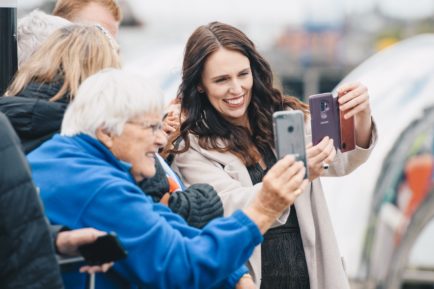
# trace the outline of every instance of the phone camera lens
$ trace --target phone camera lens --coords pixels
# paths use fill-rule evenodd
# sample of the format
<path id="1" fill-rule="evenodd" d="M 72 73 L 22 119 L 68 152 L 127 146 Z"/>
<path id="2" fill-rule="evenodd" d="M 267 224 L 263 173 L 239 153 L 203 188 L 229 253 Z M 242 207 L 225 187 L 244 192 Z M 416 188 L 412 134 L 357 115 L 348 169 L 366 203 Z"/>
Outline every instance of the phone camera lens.
<path id="1" fill-rule="evenodd" d="M 288 132 L 291 133 L 294 131 L 294 127 L 293 126 L 289 126 L 288 128 Z"/>
<path id="2" fill-rule="evenodd" d="M 321 112 L 327 111 L 328 109 L 328 105 L 327 101 L 323 100 L 322 100 L 320 104 L 320 108 Z"/>

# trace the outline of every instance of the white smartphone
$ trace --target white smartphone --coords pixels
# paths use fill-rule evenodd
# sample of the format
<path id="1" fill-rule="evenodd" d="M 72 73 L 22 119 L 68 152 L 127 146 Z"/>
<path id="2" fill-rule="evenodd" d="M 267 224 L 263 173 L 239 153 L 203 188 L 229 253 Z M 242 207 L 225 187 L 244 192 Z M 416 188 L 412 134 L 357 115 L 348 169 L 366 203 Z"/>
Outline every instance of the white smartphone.
<path id="1" fill-rule="evenodd" d="M 305 178 L 308 178 L 307 162 L 305 141 L 304 124 L 304 114 L 300 111 L 294 110 L 292 111 L 281 111 L 273 113 L 273 124 L 275 145 L 277 156 L 280 159 L 289 154 L 295 155 L 297 160 L 303 161 L 306 171 Z"/>

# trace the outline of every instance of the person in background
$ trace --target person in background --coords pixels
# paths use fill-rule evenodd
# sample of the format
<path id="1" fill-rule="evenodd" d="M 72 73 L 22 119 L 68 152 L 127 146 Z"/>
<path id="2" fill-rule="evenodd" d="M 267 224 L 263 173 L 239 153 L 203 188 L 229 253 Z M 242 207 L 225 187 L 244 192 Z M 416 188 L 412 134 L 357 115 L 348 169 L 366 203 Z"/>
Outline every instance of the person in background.
<path id="1" fill-rule="evenodd" d="M 243 266 L 256 246 L 262 241 L 261 235 L 266 231 L 283 209 L 290 205 L 304 189 L 306 182 L 302 180 L 306 169 L 290 155 L 275 164 L 264 179 L 264 184 L 249 206 L 225 218 L 217 218 L 200 230 L 189 226 L 182 218 L 163 205 L 154 202 L 142 192 L 136 183 L 155 174 L 154 158 L 160 146 L 158 139 L 164 134 L 161 129 L 162 93 L 151 86 L 141 77 L 118 70 L 110 69 L 95 74 L 83 82 L 74 100 L 68 108 L 63 119 L 61 132 L 28 155 L 36 185 L 40 188 L 40 193 L 49 219 L 55 223 L 62 223 L 72 228 L 93 227 L 106 231 L 115 231 L 128 253 L 127 259 L 117 262 L 109 272 L 97 276 L 96 288 L 126 288 L 132 286 L 151 288 L 241 288 L 255 288 L 250 277 L 243 277 L 248 270 Z M 79 275 L 65 276 L 66 288 L 83 288 Z"/>
<path id="2" fill-rule="evenodd" d="M 112 67 L 116 68 L 120 67 L 119 56 L 113 42 L 102 32 L 101 27 L 93 26 L 72 25 L 57 30 L 23 63 L 6 92 L 6 97 L 0 98 L 0 110 L 7 115 L 19 137 L 26 153 L 30 152 L 59 131 L 64 112 L 67 106 L 73 99 L 81 82 L 91 75 L 103 69 Z"/>
<path id="3" fill-rule="evenodd" d="M 243 32 L 232 26 L 216 22 L 196 28 L 186 45 L 182 71 L 182 82 L 179 89 L 181 96 L 181 115 L 186 118 L 181 123 L 179 135 L 171 152 L 175 154 L 173 165 L 187 184 L 207 183 L 213 186 L 221 196 L 226 216 L 249 205 L 263 187 L 267 173 L 277 161 L 274 150 L 272 113 L 283 110 L 299 110 L 304 112 L 307 144 L 311 142 L 308 106 L 295 98 L 283 96 L 281 92 L 273 87 L 273 76 L 269 64 L 258 52 L 253 43 Z M 376 134 L 372 120 L 367 88 L 358 82 L 338 87 L 338 98 L 340 109 L 346 112 L 346 117 L 354 116 L 357 148 L 347 153 L 336 152 L 332 140 L 327 137 L 315 146 L 307 145 L 309 183 L 304 192 L 276 221 L 273 228 L 266 233 L 262 245 L 257 248 L 249 262 L 250 272 L 262 289 L 294 289 L 348 289 L 349 285 L 335 238 L 319 176 L 339 176 L 349 173 L 366 161 L 375 144 Z M 328 170 L 323 169 L 323 163 L 331 164 Z M 181 144 L 176 145 L 180 138 Z"/>
<path id="4" fill-rule="evenodd" d="M 89 24 L 93 24 L 97 23 L 104 27 L 114 38 L 117 35 L 120 23 L 122 20 L 122 15 L 121 10 L 116 0 L 58 0 L 52 12 L 53 15 L 61 17 L 75 23 Z"/>
<path id="5" fill-rule="evenodd" d="M 18 65 L 21 69 L 22 64 L 30 58 L 30 57 L 53 32 L 58 29 L 72 24 L 71 22 L 63 18 L 47 14 L 38 10 L 34 10 L 18 20 L 17 27 L 17 36 L 18 58 Z"/>

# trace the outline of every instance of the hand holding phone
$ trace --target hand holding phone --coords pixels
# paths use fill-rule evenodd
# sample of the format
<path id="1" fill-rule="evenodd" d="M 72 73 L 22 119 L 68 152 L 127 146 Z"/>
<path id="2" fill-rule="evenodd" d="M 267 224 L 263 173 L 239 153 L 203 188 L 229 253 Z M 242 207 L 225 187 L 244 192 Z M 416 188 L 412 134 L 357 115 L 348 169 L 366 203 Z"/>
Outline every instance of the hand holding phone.
<path id="1" fill-rule="evenodd" d="M 291 111 L 281 111 L 273 113 L 273 124 L 275 145 L 277 156 L 280 159 L 289 154 L 295 155 L 297 160 L 303 161 L 306 170 L 305 179 L 308 179 L 308 174 L 305 142 L 304 123 L 304 116 L 302 112 L 297 110 Z"/>
<path id="2" fill-rule="evenodd" d="M 93 265 L 100 265 L 106 263 L 113 262 L 127 257 L 127 253 L 114 233 L 110 232 L 97 238 L 95 242 L 79 246 L 78 250 L 88 264 Z"/>
<path id="3" fill-rule="evenodd" d="M 345 112 L 340 110 L 339 109 L 340 127 L 340 149 L 343 153 L 344 152 L 350 151 L 355 149 L 355 136 L 354 117 L 349 117 L 351 118 L 345 119 L 344 116 Z"/>
<path id="4" fill-rule="evenodd" d="M 349 151 L 355 149 L 355 140 L 354 121 L 353 117 L 349 119 L 343 118 L 344 112 L 340 111 L 337 97 L 333 97 L 332 93 L 323 93 L 309 96 L 309 103 L 311 115 L 312 141 L 314 145 L 318 144 L 325 136 L 327 136 L 333 139 L 335 148 L 339 149 L 343 152 Z"/>

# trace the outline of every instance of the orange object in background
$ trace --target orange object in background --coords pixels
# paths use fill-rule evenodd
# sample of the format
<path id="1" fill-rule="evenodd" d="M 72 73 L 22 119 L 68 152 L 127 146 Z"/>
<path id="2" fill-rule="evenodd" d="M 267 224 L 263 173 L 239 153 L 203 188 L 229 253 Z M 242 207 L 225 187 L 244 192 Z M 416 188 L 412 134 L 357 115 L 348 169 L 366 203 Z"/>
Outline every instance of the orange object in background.
<path id="1" fill-rule="evenodd" d="M 433 183 L 432 179 L 434 158 L 431 154 L 425 154 L 421 155 L 418 155 L 410 158 L 407 163 L 405 169 L 406 178 L 408 187 L 412 190 L 412 195 L 410 200 L 404 212 L 404 214 L 407 218 L 411 218 L 412 215 L 419 206 L 420 204 L 425 198 Z"/>

